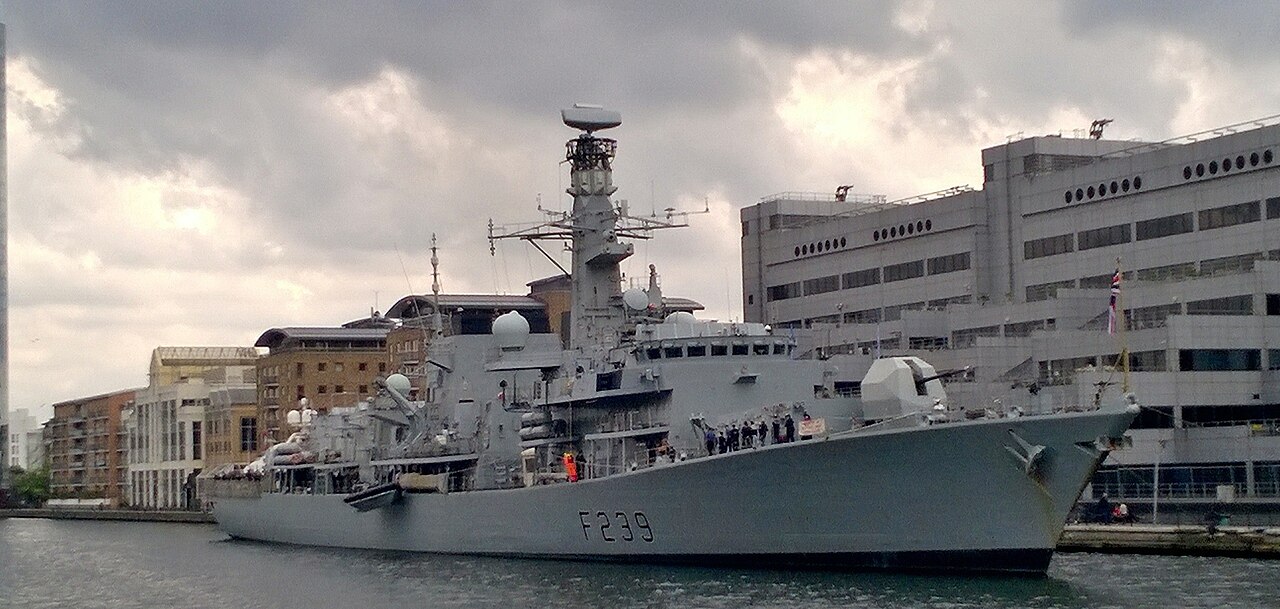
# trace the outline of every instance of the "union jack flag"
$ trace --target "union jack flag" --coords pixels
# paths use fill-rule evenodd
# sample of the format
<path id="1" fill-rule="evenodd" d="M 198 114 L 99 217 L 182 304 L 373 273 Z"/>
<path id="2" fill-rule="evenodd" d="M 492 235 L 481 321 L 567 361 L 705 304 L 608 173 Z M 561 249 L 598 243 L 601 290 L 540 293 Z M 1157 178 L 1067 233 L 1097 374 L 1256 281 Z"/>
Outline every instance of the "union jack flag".
<path id="1" fill-rule="evenodd" d="M 1120 295 L 1121 273 L 1118 267 L 1112 279 L 1111 285 L 1108 322 L 1108 334 L 1115 335 L 1117 331 L 1117 302 Z"/>

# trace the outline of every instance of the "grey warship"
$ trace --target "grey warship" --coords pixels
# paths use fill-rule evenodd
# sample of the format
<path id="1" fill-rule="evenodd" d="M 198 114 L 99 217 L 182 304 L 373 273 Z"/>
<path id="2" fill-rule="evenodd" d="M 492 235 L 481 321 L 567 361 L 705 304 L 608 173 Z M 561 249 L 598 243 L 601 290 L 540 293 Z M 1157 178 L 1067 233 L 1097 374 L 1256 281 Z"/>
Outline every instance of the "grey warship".
<path id="1" fill-rule="evenodd" d="M 489 334 L 447 334 L 436 306 L 421 400 L 410 400 L 409 379 L 396 373 L 381 381 L 378 396 L 356 406 L 317 413 L 304 406 L 288 415 L 298 431 L 250 466 L 213 481 L 210 503 L 219 527 L 234 538 L 321 546 L 513 557 L 790 568 L 867 569 L 1044 574 L 1074 502 L 1108 451 L 1116 447 L 1139 409 L 1131 396 L 1063 412 L 961 412 L 948 406 L 942 374 L 920 359 L 799 354 L 793 341 L 761 324 L 706 321 L 685 312 L 667 313 L 657 280 L 624 290 L 619 263 L 634 253 L 631 241 L 680 224 L 676 219 L 633 218 L 611 200 L 616 142 L 597 133 L 622 124 L 619 114 L 595 106 L 563 110 L 563 122 L 581 133 L 567 143 L 572 209 L 529 228 L 489 230 L 491 239 L 562 240 L 570 243 L 572 295 L 569 337 L 533 332 L 517 311 L 498 316 Z M 722 452 L 718 432 L 730 427 L 748 431 Z"/>

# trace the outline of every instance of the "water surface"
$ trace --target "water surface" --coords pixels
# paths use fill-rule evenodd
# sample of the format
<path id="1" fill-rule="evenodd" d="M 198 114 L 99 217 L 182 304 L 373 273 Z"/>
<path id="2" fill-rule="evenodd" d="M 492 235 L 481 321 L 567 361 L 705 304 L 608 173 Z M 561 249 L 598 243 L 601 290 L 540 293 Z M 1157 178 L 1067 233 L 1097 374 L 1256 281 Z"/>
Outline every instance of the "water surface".
<path id="1" fill-rule="evenodd" d="M 749 607 L 954 608 L 1280 608 L 1280 562 L 1245 559 L 1058 554 L 1046 578 L 954 577 L 710 569 L 479 558 L 299 547 L 230 540 L 209 525 L 12 519 L 0 521 L 0 608 L 270 608 L 293 609 L 472 607 L 695 607 L 740 609 Z"/>

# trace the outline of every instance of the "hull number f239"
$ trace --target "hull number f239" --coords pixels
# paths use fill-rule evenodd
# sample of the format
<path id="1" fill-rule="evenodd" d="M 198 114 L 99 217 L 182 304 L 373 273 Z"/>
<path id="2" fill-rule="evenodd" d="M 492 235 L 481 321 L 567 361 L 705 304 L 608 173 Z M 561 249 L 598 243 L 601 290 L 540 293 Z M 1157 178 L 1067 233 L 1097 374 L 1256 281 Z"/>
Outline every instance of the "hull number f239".
<path id="1" fill-rule="evenodd" d="M 592 511 L 584 510 L 579 512 L 580 522 L 586 541 L 597 540 L 609 543 L 641 541 L 651 544 L 654 540 L 654 534 L 647 517 L 643 512 L 637 511 L 630 514 L 620 511 Z"/>

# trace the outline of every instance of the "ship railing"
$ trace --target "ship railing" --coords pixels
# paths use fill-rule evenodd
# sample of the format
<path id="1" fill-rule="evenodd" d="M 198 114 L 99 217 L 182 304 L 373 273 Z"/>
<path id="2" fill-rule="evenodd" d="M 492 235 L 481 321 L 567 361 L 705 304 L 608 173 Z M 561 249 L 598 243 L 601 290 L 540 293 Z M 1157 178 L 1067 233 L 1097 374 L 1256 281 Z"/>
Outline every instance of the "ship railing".
<path id="1" fill-rule="evenodd" d="M 1195 482 L 1191 483 L 1160 483 L 1158 496 L 1162 499 L 1191 499 L 1210 500 L 1218 498 L 1220 487 L 1234 487 L 1235 497 L 1280 497 L 1280 483 L 1270 483 L 1254 484 L 1254 494 L 1248 494 L 1248 485 L 1244 482 Z M 1153 495 L 1154 485 L 1150 483 L 1093 483 L 1092 494 L 1095 499 L 1105 495 L 1110 499 L 1150 499 Z"/>

